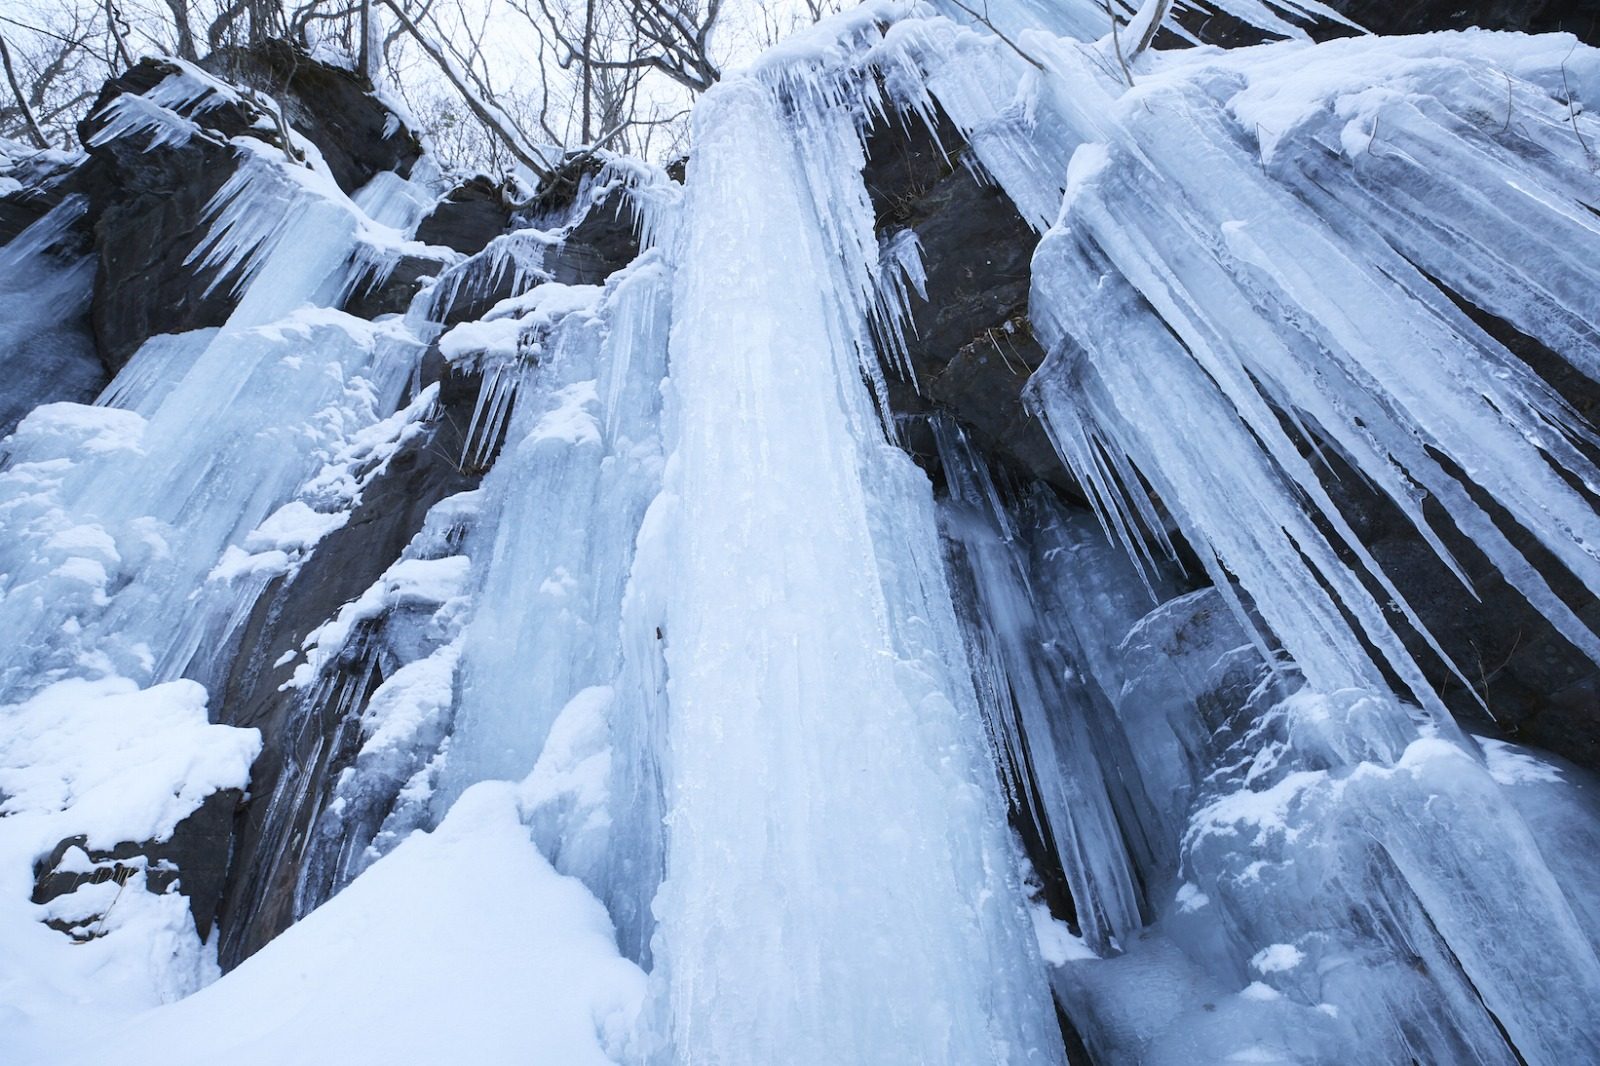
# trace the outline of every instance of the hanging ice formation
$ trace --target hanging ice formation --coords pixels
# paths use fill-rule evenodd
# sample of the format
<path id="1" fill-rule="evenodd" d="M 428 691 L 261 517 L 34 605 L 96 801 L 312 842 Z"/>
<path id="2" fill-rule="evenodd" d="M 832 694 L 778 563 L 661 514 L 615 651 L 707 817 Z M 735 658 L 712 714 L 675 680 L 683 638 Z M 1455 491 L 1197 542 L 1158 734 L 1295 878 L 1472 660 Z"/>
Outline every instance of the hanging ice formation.
<path id="1" fill-rule="evenodd" d="M 1481 325 L 1488 314 L 1599 381 L 1597 126 L 1581 108 L 1600 78 L 1600 54 L 1565 39 L 1474 33 L 1310 43 L 1297 27 L 1338 15 L 1318 3 L 1225 0 L 1222 11 L 1291 40 L 1254 48 L 1149 50 L 1127 62 L 1098 2 L 873 3 L 817 26 L 701 98 L 685 179 L 619 157 L 587 171 L 572 202 L 531 210 L 472 256 L 412 240 L 436 195 L 425 163 L 344 194 L 310 145 L 242 135 L 192 258 L 238 297 L 224 325 L 149 338 L 91 406 L 27 397 L 0 470 L 0 918 L 0 1047 L 22 1061 L 77 1061 L 110 1038 L 182 1044 L 194 1061 L 248 1060 L 308 1032 L 351 1055 L 670 1063 L 1575 1063 L 1600 1061 L 1599 810 L 1584 772 L 1460 730 L 1444 699 L 1482 665 L 1453 661 L 1355 513 L 1375 498 L 1462 584 L 1495 574 L 1580 653 L 1600 662 L 1592 595 L 1600 586 L 1594 430 L 1560 393 Z M 895 409 L 915 368 L 907 325 L 933 288 L 915 225 L 885 233 L 862 175 L 873 128 L 923 125 L 1037 231 L 1025 322 L 1046 352 L 1024 394 L 1086 506 L 998 461 L 952 415 Z M 86 204 L 70 195 L 0 250 L 0 303 L 34 315 L 0 337 L 0 368 L 26 364 L 24 329 L 68 347 L 94 271 L 66 236 Z M 226 84 L 179 63 L 150 89 L 114 98 L 93 137 L 157 151 L 215 138 L 204 116 L 241 100 Z M 165 857 L 205 807 L 245 788 L 216 938 L 195 935 Z M 405 263 L 431 271 L 403 312 L 360 318 L 347 308 Z M 372 945 L 394 976 L 304 1000 L 304 975 L 349 965 Z M 601 270 L 579 236 L 611 215 L 640 234 L 623 261 Z M 414 499 L 389 486 L 427 448 L 449 468 Z M 287 998 L 296 1012 L 243 1034 L 221 1019 Z M 299 595 L 322 610 L 306 633 L 273 628 Z M 385 1032 L 348 1044 L 347 991 Z M 76 1039 L 64 1030 L 67 997 L 101 1013 Z M 477 382 L 459 426 L 444 393 Z M 351 565 L 376 528 L 399 542 Z M 927 439 L 930 480 L 900 446 Z M 1130 39 L 1166 6 L 1128 10 Z M 86 997 L 96 966 L 117 979 Z"/>

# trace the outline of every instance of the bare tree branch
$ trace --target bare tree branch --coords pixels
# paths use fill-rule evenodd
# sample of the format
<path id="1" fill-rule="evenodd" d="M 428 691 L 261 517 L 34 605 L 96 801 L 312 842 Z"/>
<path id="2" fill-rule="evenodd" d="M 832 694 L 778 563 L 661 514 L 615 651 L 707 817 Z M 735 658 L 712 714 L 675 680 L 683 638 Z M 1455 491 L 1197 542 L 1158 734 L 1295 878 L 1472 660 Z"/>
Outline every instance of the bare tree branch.
<path id="1" fill-rule="evenodd" d="M 132 68 L 134 62 L 124 37 L 124 27 L 121 21 L 121 17 L 115 6 L 113 0 L 105 0 L 104 9 L 107 21 L 109 34 L 114 45 L 116 55 L 120 58 L 125 69 Z"/>
<path id="2" fill-rule="evenodd" d="M 551 174 L 549 166 L 529 147 L 504 113 L 491 102 L 480 97 L 455 62 L 415 24 L 396 0 L 382 0 L 444 74 L 480 123 L 494 135 L 518 161 L 542 178 L 548 178 Z"/>
<path id="3" fill-rule="evenodd" d="M 30 137 L 38 148 L 45 149 L 50 147 L 36 116 L 18 80 L 10 50 L 5 40 L 4 35 L 0 35 L 0 63 L 3 67 L 8 82 L 23 116 L 24 122 Z"/>

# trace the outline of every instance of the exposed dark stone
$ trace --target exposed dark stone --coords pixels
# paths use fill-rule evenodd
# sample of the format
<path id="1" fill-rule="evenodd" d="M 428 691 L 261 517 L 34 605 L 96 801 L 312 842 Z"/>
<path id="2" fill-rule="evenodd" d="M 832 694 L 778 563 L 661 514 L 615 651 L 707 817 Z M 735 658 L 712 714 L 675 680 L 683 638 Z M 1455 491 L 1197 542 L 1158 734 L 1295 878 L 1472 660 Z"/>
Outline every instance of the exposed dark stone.
<path id="1" fill-rule="evenodd" d="M 639 244 L 632 213 L 622 189 L 616 187 L 590 205 L 559 247 L 549 250 L 543 263 L 550 280 L 566 284 L 599 284 L 639 255 Z M 518 294 L 516 269 L 508 258 L 491 253 L 478 255 L 453 269 L 453 274 L 437 288 L 431 318 L 448 326 L 479 319 L 497 303 Z M 530 213 L 547 219 L 553 213 L 559 218 L 573 209 L 570 201 L 552 203 L 548 198 Z M 536 279 L 521 278 L 523 288 L 531 288 Z"/>
<path id="2" fill-rule="evenodd" d="M 1474 27 L 1535 33 L 1568 32 L 1591 44 L 1600 43 L 1600 0 L 1350 0 L 1324 0 L 1327 5 L 1369 32 L 1384 35 L 1403 35 Z M 1228 14 L 1193 6 L 1176 14 L 1175 21 L 1205 44 L 1227 47 L 1249 46 L 1278 38 Z M 1355 34 L 1356 30 L 1330 19 L 1300 24 L 1291 18 L 1286 21 L 1303 26 L 1313 38 L 1323 40 Z M 1156 47 L 1182 47 L 1186 42 L 1169 31 L 1163 31 L 1156 41 Z"/>
<path id="3" fill-rule="evenodd" d="M 1514 30 L 1532 33 L 1569 32 L 1590 43 L 1600 42 L 1600 0 L 1477 0 L 1469 3 L 1462 0 L 1326 0 L 1329 6 L 1375 34 L 1394 35 L 1478 27 L 1494 30 Z"/>
<path id="4" fill-rule="evenodd" d="M 442 498 L 475 487 L 483 471 L 459 466 L 477 392 L 474 381 L 442 380 L 440 404 L 427 429 L 401 448 L 382 475 L 369 484 L 348 523 L 322 540 L 292 582 L 276 581 L 261 596 L 229 656 L 226 676 L 212 682 L 219 722 L 261 729 L 265 747 L 252 770 L 251 799 L 239 812 L 237 860 L 229 871 L 222 915 L 221 962 L 225 969 L 235 966 L 292 923 L 300 857 L 296 849 L 312 823 L 327 789 L 354 753 L 335 743 L 344 724 L 333 706 L 303 707 L 299 690 L 281 690 L 293 671 L 283 654 L 298 651 L 306 635 L 375 582 L 421 528 L 428 510 Z M 306 798 L 286 817 L 268 818 L 268 803 L 287 772 L 296 794 Z M 376 686 L 381 677 L 350 678 L 351 684 Z M 368 693 L 358 693 L 348 705 L 359 709 Z M 429 367 L 446 370 L 436 358 Z"/>
<path id="5" fill-rule="evenodd" d="M 277 128 L 249 100 L 219 102 L 192 115 L 202 132 L 185 143 L 152 146 L 149 134 L 135 132 L 95 146 L 93 136 L 106 125 L 105 106 L 120 94 L 143 94 L 180 69 L 168 60 L 146 59 L 106 84 L 78 131 L 90 158 L 67 185 L 88 195 L 99 266 L 91 317 L 102 360 L 114 374 L 149 336 L 221 325 L 237 303 L 230 284 L 189 259 L 210 229 L 205 208 L 237 168 L 241 156 L 229 141 L 244 134 L 282 149 Z M 415 137 L 401 126 L 388 138 L 382 132 L 393 117 L 351 72 L 320 64 L 279 41 L 243 50 L 224 50 L 209 61 L 213 68 L 272 94 L 296 129 L 315 143 L 337 180 L 350 192 L 388 168 L 406 174 L 421 151 Z M 398 291 L 385 294 L 391 303 L 400 298 Z"/>
<path id="6" fill-rule="evenodd" d="M 32 901 L 39 905 L 75 891 L 83 885 L 126 880 L 142 867 L 145 871 L 145 888 L 152 893 L 163 894 L 176 882 L 177 890 L 187 898 L 199 937 L 208 938 L 220 903 L 230 851 L 234 814 L 243 796 L 237 788 L 216 791 L 177 826 L 168 841 L 123 842 L 107 850 L 88 850 L 86 836 L 78 835 L 61 840 L 44 859 L 36 863 Z M 89 873 L 58 869 L 67 851 L 74 847 L 84 849 L 95 869 Z M 52 927 L 83 940 L 91 935 L 68 923 L 51 921 Z"/>
<path id="7" fill-rule="evenodd" d="M 348 193 L 353 193 L 382 171 L 394 171 L 405 178 L 421 155 L 421 145 L 415 134 L 373 95 L 370 84 L 354 72 L 320 62 L 293 45 L 281 40 L 269 40 L 246 47 L 221 49 L 209 56 L 202 65 L 221 78 L 264 92 L 275 100 L 294 129 L 315 144 L 337 183 Z"/>
<path id="8" fill-rule="evenodd" d="M 1022 404 L 1022 387 L 1045 356 L 1033 338 L 1027 317 L 1031 257 L 1039 239 L 1001 190 L 976 178 L 962 160 L 966 147 L 958 130 L 941 111 L 934 131 L 912 116 L 894 116 L 873 128 L 867 140 L 868 162 L 863 174 L 880 239 L 909 228 L 918 235 L 926 276 L 926 299 L 911 296 L 911 321 L 904 338 L 917 384 L 889 374 L 890 405 L 898 414 L 920 414 L 936 403 L 956 417 L 984 453 L 1067 492 L 1075 490 L 1041 426 Z M 914 456 L 927 468 L 936 464 L 935 454 L 908 440 Z"/>
<path id="9" fill-rule="evenodd" d="M 404 313 L 426 281 L 438 275 L 447 266 L 442 261 L 424 256 L 404 255 L 382 283 L 367 289 L 360 289 L 347 299 L 343 308 L 348 313 L 361 318 L 372 319 L 383 314 Z"/>
<path id="10" fill-rule="evenodd" d="M 479 253 L 494 237 L 506 232 L 511 220 L 511 212 L 501 188 L 486 177 L 479 174 L 452 190 L 418 226 L 415 239 L 427 244 L 447 247 L 467 255 Z"/>
<path id="11" fill-rule="evenodd" d="M 549 267 L 553 280 L 568 284 L 597 284 L 639 256 L 640 248 L 633 212 L 621 188 L 616 188 L 591 206 L 550 260 Z"/>

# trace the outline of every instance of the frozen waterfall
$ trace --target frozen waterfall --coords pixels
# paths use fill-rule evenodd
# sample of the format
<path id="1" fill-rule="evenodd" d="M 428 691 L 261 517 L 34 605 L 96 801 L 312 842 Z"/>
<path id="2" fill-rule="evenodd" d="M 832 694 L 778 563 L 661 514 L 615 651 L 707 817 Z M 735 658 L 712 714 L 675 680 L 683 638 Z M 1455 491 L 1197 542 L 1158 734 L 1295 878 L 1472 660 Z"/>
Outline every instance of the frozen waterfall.
<path id="1" fill-rule="evenodd" d="M 1503 587 L 1572 659 L 1600 665 L 1600 441 L 1570 383 L 1600 381 L 1600 121 L 1600 53 L 1570 38 L 1481 32 L 1310 41 L 1303 27 L 1345 21 L 1311 0 L 1224 0 L 1217 9 L 1286 39 L 1249 48 L 1183 47 L 1192 19 L 1128 62 L 1099 2 L 873 2 L 813 26 L 699 97 L 685 174 L 603 152 L 581 159 L 564 194 L 515 204 L 507 230 L 467 253 L 417 238 L 447 183 L 429 158 L 346 193 L 317 154 L 255 132 L 217 139 L 206 116 L 245 99 L 189 63 L 108 105 L 88 148 L 233 153 L 183 266 L 230 302 L 223 324 L 149 336 L 90 405 L 91 379 L 49 382 L 28 361 L 92 350 L 86 198 L 67 194 L 0 251 L 0 369 L 17 375 L 19 425 L 0 445 L 0 1059 L 84 1063 L 132 1040 L 182 1062 L 279 1062 L 314 1044 L 345 1061 L 760 1064 L 1600 1063 L 1600 779 L 1561 758 L 1462 727 L 1451 707 L 1498 727 L 1484 663 L 1464 661 L 1408 568 L 1436 567 L 1471 600 Z M 1024 313 L 984 323 L 1041 351 L 1016 391 L 1059 477 L 1043 480 L 968 426 L 916 376 L 914 311 L 937 291 L 913 207 L 874 201 L 874 143 L 916 132 L 1031 233 Z M 1374 542 L 1379 512 L 1405 534 L 1408 556 Z M 1169 11 L 1155 1 L 1127 6 L 1125 32 Z M 404 293 L 381 313 L 357 313 L 376 291 Z M 633 243 L 602 269 L 604 242 Z"/>

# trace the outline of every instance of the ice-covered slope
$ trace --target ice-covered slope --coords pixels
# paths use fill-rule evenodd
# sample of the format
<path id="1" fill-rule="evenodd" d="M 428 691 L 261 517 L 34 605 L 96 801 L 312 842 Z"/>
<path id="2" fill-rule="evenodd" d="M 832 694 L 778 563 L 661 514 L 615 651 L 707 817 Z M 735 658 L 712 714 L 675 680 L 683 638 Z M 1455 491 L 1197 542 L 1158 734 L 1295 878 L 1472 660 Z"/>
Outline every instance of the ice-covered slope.
<path id="1" fill-rule="evenodd" d="M 1582 412 L 1600 364 L 1592 292 L 1600 234 L 1591 119 L 1600 55 L 1569 38 L 1473 33 L 1310 42 L 1294 28 L 1332 14 L 1317 4 L 1227 2 L 1226 13 L 1295 38 L 1253 48 L 1146 51 L 1123 69 L 1099 4 L 1009 1 L 978 20 L 962 5 L 872 4 L 820 25 L 704 94 L 684 181 L 632 160 L 575 161 L 570 190 L 513 208 L 484 201 L 503 233 L 448 225 L 451 204 L 427 159 L 345 190 L 309 138 L 288 144 L 225 83 L 180 63 L 146 69 L 100 105 L 96 149 L 185 174 L 185 152 L 227 162 L 185 254 L 159 261 L 175 286 L 224 293 L 223 318 L 145 339 L 96 404 L 39 406 L 0 447 L 0 1051 L 39 1063 L 85 1061 L 109 1043 L 179 1046 L 194 1062 L 292 1056 L 358 1061 L 754 1063 L 1576 1063 L 1600 1059 L 1596 784 L 1579 766 L 1459 728 L 1452 707 L 1495 729 L 1490 668 L 1438 625 L 1424 571 L 1516 608 L 1474 615 L 1481 632 L 1534 627 L 1551 676 L 1593 676 L 1600 564 L 1594 432 Z M 74 212 L 107 210 L 92 184 L 0 250 L 0 295 L 88 290 Z M 963 249 L 936 228 L 965 202 L 1004 222 Z M 1004 423 L 1037 418 L 1056 458 Z M 959 352 L 933 352 L 914 327 L 931 321 Z"/>

